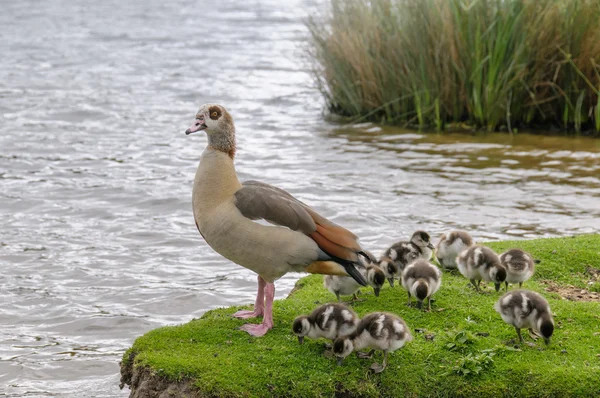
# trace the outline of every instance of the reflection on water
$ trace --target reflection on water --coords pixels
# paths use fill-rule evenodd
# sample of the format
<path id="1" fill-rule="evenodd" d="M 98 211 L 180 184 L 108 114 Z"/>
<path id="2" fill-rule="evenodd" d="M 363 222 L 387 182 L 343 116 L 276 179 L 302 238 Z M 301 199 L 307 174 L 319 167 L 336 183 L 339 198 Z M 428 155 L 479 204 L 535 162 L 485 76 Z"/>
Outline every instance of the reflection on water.
<path id="1" fill-rule="evenodd" d="M 242 179 L 261 179 L 285 188 L 335 221 L 358 233 L 365 247 L 377 253 L 394 241 L 421 227 L 435 235 L 451 227 L 467 228 L 479 239 L 552 236 L 598 231 L 600 212 L 600 141 L 524 135 L 428 135 L 365 124 L 342 129 L 323 121 L 321 101 L 298 51 L 306 36 L 302 18 L 324 1 L 134 1 L 71 2 L 51 0 L 44 2 L 23 1 L 5 3 L 0 20 L 0 253 L 0 396 L 127 396 L 127 391 L 118 391 L 118 360 L 136 337 L 158 326 L 185 322 L 211 308 L 253 302 L 255 275 L 224 260 L 205 246 L 195 228 L 191 212 L 191 186 L 198 158 L 206 140 L 201 136 L 185 137 L 183 133 L 201 102 L 221 102 L 229 108 L 237 122 L 239 142 L 238 171 Z M 277 284 L 277 297 L 284 297 L 299 276 L 289 274 Z"/>

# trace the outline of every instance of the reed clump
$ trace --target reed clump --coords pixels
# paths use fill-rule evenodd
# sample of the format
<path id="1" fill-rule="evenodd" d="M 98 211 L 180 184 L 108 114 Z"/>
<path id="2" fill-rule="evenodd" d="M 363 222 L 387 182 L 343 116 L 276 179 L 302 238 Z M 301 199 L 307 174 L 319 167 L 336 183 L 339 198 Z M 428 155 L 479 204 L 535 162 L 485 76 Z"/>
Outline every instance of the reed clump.
<path id="1" fill-rule="evenodd" d="M 559 128 L 565 131 L 600 133 L 600 1 L 593 0 L 331 0 L 328 12 L 324 15 L 311 17 L 307 22 L 311 38 L 308 52 L 312 61 L 314 76 L 331 112 L 358 120 L 365 120 L 443 130 L 461 123 L 490 131 L 505 128 L 512 132 L 516 127 L 535 128 Z"/>

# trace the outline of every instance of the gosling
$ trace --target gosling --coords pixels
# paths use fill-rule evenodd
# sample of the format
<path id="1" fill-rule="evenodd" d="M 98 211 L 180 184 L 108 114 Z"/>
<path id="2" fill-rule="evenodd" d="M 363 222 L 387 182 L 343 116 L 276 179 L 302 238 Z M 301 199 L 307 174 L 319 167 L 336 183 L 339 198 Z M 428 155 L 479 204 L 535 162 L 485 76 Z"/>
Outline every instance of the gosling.
<path id="1" fill-rule="evenodd" d="M 402 285 L 406 290 L 408 294 L 408 305 L 411 306 L 411 296 L 415 296 L 417 300 L 417 308 L 422 308 L 423 301 L 427 298 L 427 310 L 431 311 L 431 297 L 439 288 L 441 284 L 442 273 L 439 268 L 425 260 L 420 259 L 407 266 L 402 275 Z"/>
<path id="2" fill-rule="evenodd" d="M 456 258 L 460 253 L 474 244 L 474 240 L 468 232 L 460 230 L 454 230 L 446 234 L 442 234 L 436 248 L 436 256 L 440 264 L 447 269 L 456 269 L 457 265 Z"/>
<path id="3" fill-rule="evenodd" d="M 333 351 L 337 359 L 338 366 L 342 364 L 344 359 L 353 352 L 366 348 L 371 348 L 370 352 L 366 353 L 357 353 L 358 358 L 370 358 L 376 350 L 382 350 L 384 354 L 382 366 L 374 362 L 370 368 L 375 373 L 380 373 L 387 367 L 387 359 L 388 353 L 395 351 L 403 346 L 412 339 L 409 329 L 403 319 L 394 314 L 383 312 L 376 312 L 367 315 L 360 321 L 355 331 L 347 336 L 336 339 L 333 344 Z"/>
<path id="4" fill-rule="evenodd" d="M 332 293 L 336 295 L 338 301 L 342 301 L 340 296 L 344 296 L 353 295 L 353 302 L 358 300 L 357 294 L 361 286 L 351 277 L 328 275 L 324 276 L 324 286 Z M 370 264 L 363 268 L 357 267 L 358 271 L 364 276 L 370 286 L 373 288 L 375 296 L 378 297 L 381 289 L 385 282 L 385 274 L 376 264 Z"/>
<path id="5" fill-rule="evenodd" d="M 500 261 L 507 271 L 507 276 L 505 282 L 506 291 L 508 291 L 508 287 L 509 283 L 513 284 L 518 283 L 521 289 L 523 282 L 531 278 L 534 273 L 536 260 L 534 260 L 530 254 L 520 249 L 511 249 L 500 255 Z"/>
<path id="6" fill-rule="evenodd" d="M 315 339 L 322 338 L 333 340 L 348 335 L 356 330 L 359 320 L 357 314 L 352 310 L 343 304 L 337 303 L 330 303 L 318 307 L 307 316 L 306 315 L 298 316 L 294 321 L 292 327 L 292 331 L 298 337 L 299 344 L 303 344 L 305 336 Z"/>
<path id="7" fill-rule="evenodd" d="M 546 299 L 536 292 L 525 290 L 517 290 L 504 294 L 497 302 L 494 308 L 501 316 L 505 322 L 515 327 L 520 343 L 524 343 L 520 330 L 522 328 L 529 328 L 530 332 L 540 334 L 544 339 L 546 345 L 550 343 L 550 339 L 553 334 L 554 328 L 554 322 L 550 307 Z"/>
<path id="8" fill-rule="evenodd" d="M 494 283 L 496 292 L 500 290 L 501 285 L 506 279 L 507 273 L 505 267 L 502 265 L 498 256 L 494 251 L 487 247 L 477 245 L 469 248 L 458 255 L 456 260 L 459 272 L 468 279 L 469 279 L 478 292 L 481 292 L 479 285 L 482 280 Z"/>
<path id="9" fill-rule="evenodd" d="M 385 251 L 383 257 L 386 257 L 394 261 L 397 266 L 399 275 L 403 272 L 407 265 L 421 258 L 428 261 L 431 257 L 434 247 L 430 240 L 430 235 L 423 231 L 415 231 L 411 237 L 410 241 L 404 241 L 396 242 Z"/>

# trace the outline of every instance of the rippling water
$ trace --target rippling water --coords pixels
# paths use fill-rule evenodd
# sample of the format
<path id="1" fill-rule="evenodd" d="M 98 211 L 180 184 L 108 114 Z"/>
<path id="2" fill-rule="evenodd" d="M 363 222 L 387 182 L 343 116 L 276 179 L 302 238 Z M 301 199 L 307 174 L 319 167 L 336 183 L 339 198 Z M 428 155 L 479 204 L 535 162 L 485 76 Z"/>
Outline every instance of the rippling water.
<path id="1" fill-rule="evenodd" d="M 600 141 L 523 135 L 425 135 L 367 125 L 340 128 L 323 120 L 321 98 L 313 88 L 300 50 L 307 36 L 302 20 L 325 1 L 135 1 L 35 1 L 4 2 L 0 20 L 0 371 L 0 396 L 58 396 L 115 397 L 129 394 L 118 389 L 118 360 L 136 337 L 155 327 L 185 322 L 211 308 L 253 302 L 255 275 L 220 258 L 204 244 L 195 228 L 191 212 L 191 185 L 205 137 L 183 135 L 201 102 L 219 102 L 227 106 L 237 121 L 239 145 L 237 167 L 242 179 L 258 178 L 285 188 L 326 215 L 360 235 L 365 247 L 377 252 L 419 227 L 436 234 L 451 227 L 469 228 L 478 239 L 556 236 L 600 230 Z M 284 297 L 299 276 L 287 276 L 277 284 L 277 297 Z"/>

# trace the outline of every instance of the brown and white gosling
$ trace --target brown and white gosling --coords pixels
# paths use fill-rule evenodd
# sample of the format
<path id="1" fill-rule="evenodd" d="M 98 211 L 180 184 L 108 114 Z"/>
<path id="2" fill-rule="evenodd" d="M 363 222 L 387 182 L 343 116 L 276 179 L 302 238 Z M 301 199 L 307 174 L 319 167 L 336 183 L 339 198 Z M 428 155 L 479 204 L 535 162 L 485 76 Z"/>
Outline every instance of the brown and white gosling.
<path id="1" fill-rule="evenodd" d="M 375 363 L 371 364 L 371 368 L 376 374 L 381 372 L 387 367 L 387 359 L 388 353 L 392 352 L 402 347 L 408 342 L 412 340 L 412 336 L 409 329 L 403 319 L 394 314 L 383 312 L 377 312 L 366 315 L 359 323 L 356 330 L 348 336 L 337 338 L 333 344 L 333 351 L 337 359 L 338 366 L 342 364 L 344 359 L 353 352 L 366 348 L 372 349 L 369 353 L 357 353 L 358 358 L 370 358 L 373 354 L 375 350 L 383 350 L 384 356 L 382 365 Z"/>
<path id="2" fill-rule="evenodd" d="M 351 277 L 327 275 L 324 278 L 324 287 L 336 296 L 339 302 L 341 300 L 340 296 L 345 296 L 352 295 L 354 300 L 358 300 L 357 293 L 362 285 L 356 282 L 356 280 Z M 370 264 L 362 267 L 357 267 L 357 269 L 363 276 L 367 282 L 367 284 L 373 288 L 375 296 L 378 297 L 381 289 L 385 281 L 385 274 L 376 264 Z"/>
<path id="3" fill-rule="evenodd" d="M 509 284 L 519 283 L 519 288 L 521 288 L 524 281 L 529 280 L 534 273 L 536 260 L 538 262 L 540 261 L 534 259 L 530 254 L 520 249 L 510 249 L 500 255 L 500 261 L 507 271 L 507 276 L 505 282 L 506 292 Z"/>
<path id="4" fill-rule="evenodd" d="M 457 256 L 457 263 L 459 272 L 468 279 L 469 279 L 479 293 L 480 291 L 479 285 L 482 280 L 494 283 L 496 291 L 499 291 L 501 285 L 506 279 L 507 272 L 504 266 L 502 265 L 498 256 L 493 250 L 487 247 L 477 245 L 469 248 Z"/>
<path id="5" fill-rule="evenodd" d="M 376 260 L 375 256 L 371 254 L 371 252 L 364 250 L 365 257 L 359 257 L 360 265 L 357 269 L 367 282 L 369 286 L 373 287 L 375 295 L 378 296 L 381 288 L 384 283 L 385 277 L 382 270 L 380 270 L 378 266 L 374 264 Z M 361 286 L 352 277 L 332 276 L 326 276 L 324 279 L 324 285 L 331 293 L 335 294 L 339 302 L 341 300 L 340 296 L 352 295 L 354 301 L 358 300 L 357 294 Z"/>
<path id="6" fill-rule="evenodd" d="M 298 338 L 299 343 L 302 344 L 305 336 L 315 339 L 322 338 L 333 340 L 350 334 L 355 331 L 360 319 L 355 312 L 343 304 L 337 303 L 330 303 L 318 307 L 308 315 L 299 316 L 293 321 L 292 331 Z"/>
<path id="7" fill-rule="evenodd" d="M 430 301 L 433 294 L 437 292 L 441 284 L 442 273 L 439 268 L 425 260 L 420 259 L 410 264 L 409 264 L 403 272 L 401 281 L 408 294 L 408 305 L 411 306 L 411 296 L 415 296 L 418 300 L 417 304 L 418 308 L 422 308 L 423 301 L 427 298 L 428 301 L 427 310 L 430 311 L 431 307 Z"/>
<path id="8" fill-rule="evenodd" d="M 536 292 L 525 290 L 515 290 L 505 294 L 499 299 L 495 305 L 495 309 L 501 316 L 505 322 L 515 327 L 520 343 L 524 343 L 520 330 L 522 328 L 529 328 L 531 332 L 535 332 L 539 334 L 543 337 L 546 344 L 549 344 L 552 335 L 554 330 L 554 323 L 552 313 L 549 305 L 546 299 Z"/>
<path id="9" fill-rule="evenodd" d="M 402 273 L 407 265 L 421 258 L 428 261 L 431 257 L 434 247 L 430 240 L 430 235 L 423 231 L 415 231 L 411 237 L 410 241 L 404 241 L 396 242 L 385 251 L 382 257 L 391 259 L 397 265 L 399 277 Z"/>
<path id="10" fill-rule="evenodd" d="M 460 230 L 453 230 L 446 234 L 442 234 L 436 248 L 436 256 L 440 264 L 447 269 L 456 269 L 457 267 L 456 258 L 460 253 L 474 244 L 474 240 L 468 232 Z"/>

